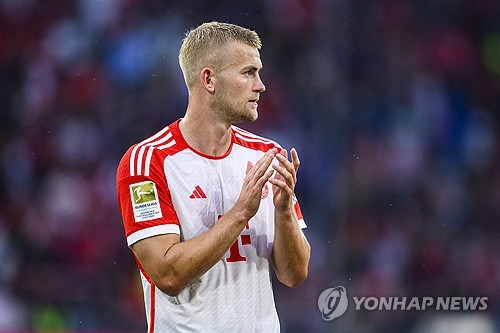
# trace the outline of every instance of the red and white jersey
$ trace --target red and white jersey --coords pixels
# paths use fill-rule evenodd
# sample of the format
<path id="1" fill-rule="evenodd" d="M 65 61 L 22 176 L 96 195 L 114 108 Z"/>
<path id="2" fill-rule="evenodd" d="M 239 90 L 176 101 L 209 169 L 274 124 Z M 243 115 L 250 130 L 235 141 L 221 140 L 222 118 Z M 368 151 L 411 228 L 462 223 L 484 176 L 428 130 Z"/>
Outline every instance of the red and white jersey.
<path id="1" fill-rule="evenodd" d="M 121 160 L 117 174 L 117 193 L 127 239 L 128 246 L 143 239 L 162 234 L 174 233 L 180 235 L 182 242 L 202 234 L 211 228 L 217 220 L 234 206 L 242 187 L 248 160 L 255 164 L 267 150 L 280 146 L 273 142 L 233 126 L 231 144 L 224 156 L 214 157 L 203 154 L 190 147 L 184 139 L 178 127 L 179 119 L 151 137 L 131 147 Z M 270 272 L 274 235 L 274 208 L 271 184 L 267 182 L 262 191 L 261 202 L 258 212 L 249 222 L 236 241 L 223 258 L 195 282 L 175 297 L 171 297 L 159 290 L 141 268 L 141 273 L 149 332 L 279 332 L 279 322 L 274 302 Z M 299 205 L 295 199 L 295 208 L 301 229 L 305 227 Z"/>

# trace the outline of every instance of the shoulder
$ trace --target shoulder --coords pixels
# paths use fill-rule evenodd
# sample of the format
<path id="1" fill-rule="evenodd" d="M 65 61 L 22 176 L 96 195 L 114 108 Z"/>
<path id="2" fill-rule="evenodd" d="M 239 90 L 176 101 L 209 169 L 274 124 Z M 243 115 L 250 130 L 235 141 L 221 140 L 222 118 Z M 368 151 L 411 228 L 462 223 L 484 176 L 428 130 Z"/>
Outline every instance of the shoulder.
<path id="1" fill-rule="evenodd" d="M 274 141 L 255 134 L 242 129 L 238 127 L 233 125 L 232 127 L 233 137 L 234 143 L 239 145 L 250 149 L 263 151 L 265 152 L 271 149 L 276 148 L 282 148 L 278 143 Z"/>
<path id="2" fill-rule="evenodd" d="M 149 172 L 152 164 L 157 163 L 165 159 L 167 156 L 172 155 L 184 149 L 183 145 L 176 138 L 175 128 L 178 122 L 176 122 L 165 127 L 153 135 L 131 146 L 122 157 L 118 167 L 117 178 L 122 178 L 130 176 L 149 176 Z"/>

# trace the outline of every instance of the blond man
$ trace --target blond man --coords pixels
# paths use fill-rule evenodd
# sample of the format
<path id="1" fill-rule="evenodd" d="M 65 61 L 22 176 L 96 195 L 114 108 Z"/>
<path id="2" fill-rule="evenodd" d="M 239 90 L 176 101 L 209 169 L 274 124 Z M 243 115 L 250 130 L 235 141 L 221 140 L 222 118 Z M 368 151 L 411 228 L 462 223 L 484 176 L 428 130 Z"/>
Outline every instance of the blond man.
<path id="1" fill-rule="evenodd" d="M 262 66 L 259 51 L 262 42 L 255 32 L 233 24 L 211 22 L 203 24 L 188 32 L 180 49 L 179 60 L 189 94 L 189 100 L 185 116 L 129 149 L 121 160 L 117 173 L 118 197 L 128 244 L 137 259 L 143 285 L 149 332 L 279 332 L 280 328 L 272 290 L 270 273 L 273 268 L 279 281 L 289 287 L 299 286 L 307 278 L 310 248 L 302 229 L 306 226 L 294 194 L 299 160 L 296 150 L 287 151 L 271 140 L 263 138 L 234 126 L 238 122 L 256 121 L 258 114 L 258 100 L 265 87 L 260 77 Z M 134 202 L 134 192 L 147 187 L 151 193 L 138 204 Z"/>

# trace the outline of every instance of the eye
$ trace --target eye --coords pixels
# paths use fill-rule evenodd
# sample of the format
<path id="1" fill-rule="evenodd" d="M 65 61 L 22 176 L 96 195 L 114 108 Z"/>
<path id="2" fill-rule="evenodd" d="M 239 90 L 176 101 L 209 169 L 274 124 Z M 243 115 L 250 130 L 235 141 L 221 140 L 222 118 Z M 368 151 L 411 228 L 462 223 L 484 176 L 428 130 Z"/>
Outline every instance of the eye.
<path id="1" fill-rule="evenodd" d="M 248 76 L 254 76 L 257 71 L 255 68 L 251 68 L 243 72 L 243 75 Z"/>

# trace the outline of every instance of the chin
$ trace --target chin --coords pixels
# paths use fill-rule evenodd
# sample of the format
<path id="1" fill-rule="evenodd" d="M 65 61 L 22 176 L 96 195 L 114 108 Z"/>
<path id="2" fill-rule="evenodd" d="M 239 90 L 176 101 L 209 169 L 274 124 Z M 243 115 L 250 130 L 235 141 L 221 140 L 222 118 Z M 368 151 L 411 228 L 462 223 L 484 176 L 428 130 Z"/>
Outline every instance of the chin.
<path id="1" fill-rule="evenodd" d="M 248 121 L 252 122 L 257 120 L 258 118 L 258 113 L 256 110 L 251 112 L 248 115 Z"/>
<path id="2" fill-rule="evenodd" d="M 257 109 L 253 110 L 252 110 L 248 113 L 249 119 L 250 120 L 247 120 L 252 122 L 257 120 L 258 118 L 258 113 Z"/>
<path id="3" fill-rule="evenodd" d="M 246 108 L 244 109 L 228 109 L 225 114 L 226 119 L 230 121 L 232 123 L 241 123 L 252 122 L 256 121 L 258 117 L 258 113 L 257 109 L 252 109 Z"/>
<path id="4" fill-rule="evenodd" d="M 244 121 L 247 122 L 254 122 L 258 119 L 258 115 L 256 112 L 255 114 L 249 115 L 249 117 Z"/>
<path id="5" fill-rule="evenodd" d="M 258 116 L 258 112 L 256 110 L 252 110 L 242 113 L 241 112 L 238 116 L 234 117 L 234 123 L 238 123 L 253 122 L 257 120 Z"/>
<path id="6" fill-rule="evenodd" d="M 240 123 L 244 123 L 255 122 L 257 120 L 258 116 L 253 116 L 255 117 L 240 117 L 232 121 L 233 124 Z"/>

